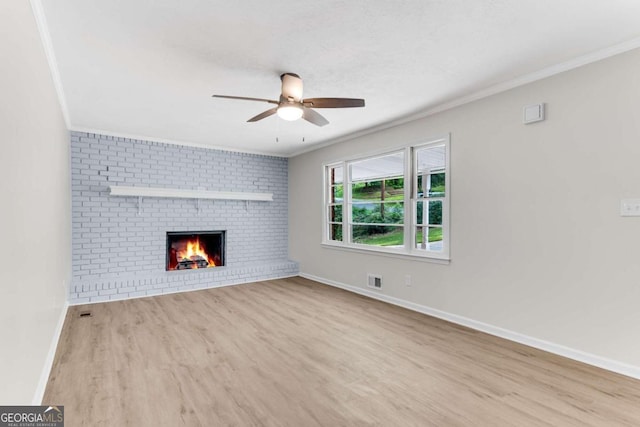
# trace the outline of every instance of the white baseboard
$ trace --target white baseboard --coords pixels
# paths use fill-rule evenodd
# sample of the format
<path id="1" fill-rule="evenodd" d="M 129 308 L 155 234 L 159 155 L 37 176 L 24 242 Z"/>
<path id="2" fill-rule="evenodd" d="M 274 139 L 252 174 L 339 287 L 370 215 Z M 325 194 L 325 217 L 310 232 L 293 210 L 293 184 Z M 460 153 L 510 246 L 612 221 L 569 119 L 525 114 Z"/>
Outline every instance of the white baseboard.
<path id="1" fill-rule="evenodd" d="M 640 380 L 640 367 L 627 364 L 574 349 L 561 345 L 525 335 L 461 316 L 383 294 L 379 292 L 342 283 L 305 273 L 300 273 L 299 276 L 325 284 L 362 295 L 434 317 L 512 341 L 568 358 Z"/>
<path id="2" fill-rule="evenodd" d="M 32 401 L 32 405 L 41 405 L 54 360 L 56 351 L 65 320 L 69 305 L 68 302 L 65 302 L 59 317 L 50 346 L 48 354 L 44 364 L 38 384 Z"/>

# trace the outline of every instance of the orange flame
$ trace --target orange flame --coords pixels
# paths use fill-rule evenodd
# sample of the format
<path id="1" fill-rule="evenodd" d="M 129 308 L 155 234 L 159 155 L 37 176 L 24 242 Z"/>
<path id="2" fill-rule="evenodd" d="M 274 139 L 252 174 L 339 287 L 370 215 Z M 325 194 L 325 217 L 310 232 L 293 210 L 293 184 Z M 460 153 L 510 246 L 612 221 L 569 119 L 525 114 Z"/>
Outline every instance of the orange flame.
<path id="1" fill-rule="evenodd" d="M 182 250 L 177 252 L 177 256 L 178 260 L 190 260 L 199 257 L 208 261 L 210 267 L 216 266 L 215 265 L 213 258 L 207 254 L 207 253 L 204 249 L 200 244 L 199 239 L 194 240 L 196 241 L 188 241 L 187 243 L 186 250 Z M 194 268 L 197 268 L 197 265 L 194 265 Z"/>

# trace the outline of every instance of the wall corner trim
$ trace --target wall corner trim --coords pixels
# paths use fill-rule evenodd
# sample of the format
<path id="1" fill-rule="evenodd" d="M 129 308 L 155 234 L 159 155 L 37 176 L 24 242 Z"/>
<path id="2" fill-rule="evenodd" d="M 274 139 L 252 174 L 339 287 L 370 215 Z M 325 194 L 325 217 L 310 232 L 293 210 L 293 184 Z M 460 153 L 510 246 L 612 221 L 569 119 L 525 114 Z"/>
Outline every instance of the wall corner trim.
<path id="1" fill-rule="evenodd" d="M 44 395 L 54 360 L 59 341 L 69 306 L 69 302 L 65 302 L 62 308 L 50 346 L 49 351 L 42 370 L 41 374 L 31 405 L 41 405 Z"/>
<path id="2" fill-rule="evenodd" d="M 580 362 L 640 380 L 640 367 L 595 355 L 554 343 L 521 334 L 516 332 L 436 309 L 379 293 L 379 291 L 374 291 L 346 284 L 301 272 L 299 276 L 325 284 L 385 302 L 463 326 L 495 336 L 535 348 Z"/>
<path id="3" fill-rule="evenodd" d="M 59 103 L 67 129 L 71 129 L 70 118 L 61 78 L 58 67 L 50 34 L 46 20 L 43 6 L 41 0 L 30 0 L 30 2 L 47 61 L 52 79 L 58 98 Z"/>

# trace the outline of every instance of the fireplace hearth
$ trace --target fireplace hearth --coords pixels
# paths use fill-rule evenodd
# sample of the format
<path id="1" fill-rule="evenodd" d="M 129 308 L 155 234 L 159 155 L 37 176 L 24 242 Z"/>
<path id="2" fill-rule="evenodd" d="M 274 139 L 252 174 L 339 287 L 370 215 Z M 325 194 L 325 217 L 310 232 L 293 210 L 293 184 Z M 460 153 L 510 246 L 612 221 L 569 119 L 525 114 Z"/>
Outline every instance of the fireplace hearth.
<path id="1" fill-rule="evenodd" d="M 225 265 L 225 249 L 226 231 L 188 231 L 184 232 L 167 232 L 166 271 L 197 269 L 218 267 Z"/>

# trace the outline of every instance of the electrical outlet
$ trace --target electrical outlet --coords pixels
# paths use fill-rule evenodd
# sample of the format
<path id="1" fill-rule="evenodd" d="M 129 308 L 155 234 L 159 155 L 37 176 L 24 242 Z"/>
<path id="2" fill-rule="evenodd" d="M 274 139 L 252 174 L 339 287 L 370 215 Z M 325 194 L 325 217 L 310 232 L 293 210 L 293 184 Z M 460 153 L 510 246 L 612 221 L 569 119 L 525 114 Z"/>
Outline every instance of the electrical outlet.
<path id="1" fill-rule="evenodd" d="M 412 276 L 408 274 L 406 275 L 405 276 L 405 286 L 410 287 L 412 286 L 411 277 Z"/>

